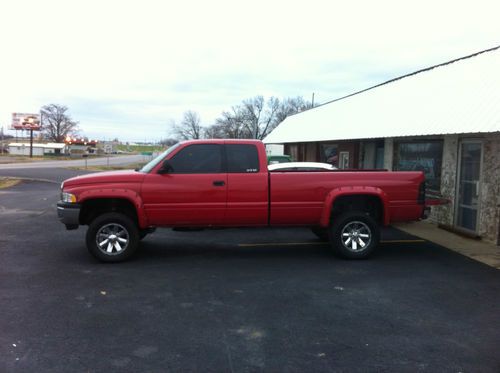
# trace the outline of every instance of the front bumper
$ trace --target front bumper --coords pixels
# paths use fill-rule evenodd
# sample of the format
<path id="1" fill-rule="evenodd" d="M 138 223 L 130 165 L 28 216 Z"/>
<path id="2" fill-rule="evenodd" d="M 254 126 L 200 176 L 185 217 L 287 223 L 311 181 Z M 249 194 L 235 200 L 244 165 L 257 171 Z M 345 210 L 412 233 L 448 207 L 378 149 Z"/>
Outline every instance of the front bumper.
<path id="1" fill-rule="evenodd" d="M 81 206 L 80 204 L 70 203 L 59 201 L 57 204 L 57 211 L 59 220 L 64 224 L 68 230 L 77 229 L 79 225 L 79 217 Z"/>

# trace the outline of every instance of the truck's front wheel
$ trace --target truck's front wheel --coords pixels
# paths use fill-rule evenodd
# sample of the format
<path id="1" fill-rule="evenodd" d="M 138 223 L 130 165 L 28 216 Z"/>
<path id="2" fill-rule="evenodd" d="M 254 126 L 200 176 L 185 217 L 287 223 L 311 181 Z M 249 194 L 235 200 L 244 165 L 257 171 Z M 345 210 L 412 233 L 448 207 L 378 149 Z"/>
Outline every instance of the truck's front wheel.
<path id="1" fill-rule="evenodd" d="M 334 218 L 329 231 L 332 248 L 336 254 L 344 258 L 353 259 L 363 259 L 367 257 L 374 251 L 378 244 L 380 239 L 380 230 L 378 225 L 372 217 L 362 212 L 348 212 Z"/>
<path id="2" fill-rule="evenodd" d="M 119 213 L 106 213 L 99 216 L 90 223 L 86 237 L 86 242 L 89 252 L 98 259 L 105 262 L 117 262 L 125 260 L 131 256 L 137 248 L 139 240 L 139 231 L 135 223 L 126 215 Z"/>

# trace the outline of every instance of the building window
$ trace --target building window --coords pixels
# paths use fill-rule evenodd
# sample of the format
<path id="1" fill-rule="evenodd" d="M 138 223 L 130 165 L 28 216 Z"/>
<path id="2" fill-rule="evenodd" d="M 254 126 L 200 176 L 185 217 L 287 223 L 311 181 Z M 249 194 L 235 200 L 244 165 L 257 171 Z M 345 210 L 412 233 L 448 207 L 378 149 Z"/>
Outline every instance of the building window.
<path id="1" fill-rule="evenodd" d="M 440 190 L 441 173 L 443 146 L 443 140 L 433 140 L 435 141 L 419 142 L 398 142 L 396 148 L 396 156 L 394 166 L 395 170 L 404 171 L 423 171 L 425 175 L 427 189 L 439 192 Z"/>
<path id="2" fill-rule="evenodd" d="M 331 164 L 336 167 L 338 167 L 338 151 L 337 153 L 338 148 L 336 144 L 321 144 L 320 151 L 320 161 L 323 162 Z"/>
<path id="3" fill-rule="evenodd" d="M 339 163 L 338 168 L 343 169 L 348 169 L 349 167 L 349 152 L 345 151 L 341 151 L 339 154 Z"/>
<path id="4" fill-rule="evenodd" d="M 287 144 L 285 147 L 285 154 L 287 154 L 291 156 L 292 158 L 292 160 L 297 161 L 299 160 L 299 148 L 298 144 Z"/>

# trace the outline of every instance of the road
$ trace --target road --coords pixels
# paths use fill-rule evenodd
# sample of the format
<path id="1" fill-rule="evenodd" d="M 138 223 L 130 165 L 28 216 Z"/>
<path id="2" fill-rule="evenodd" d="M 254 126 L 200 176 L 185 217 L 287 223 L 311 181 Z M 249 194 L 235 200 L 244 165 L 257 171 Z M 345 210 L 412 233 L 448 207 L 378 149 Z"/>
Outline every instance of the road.
<path id="1" fill-rule="evenodd" d="M 390 229 L 383 233 L 384 243 L 372 259 L 361 261 L 338 260 L 331 255 L 327 243 L 321 242 L 307 229 L 237 229 L 195 232 L 174 232 L 167 229 L 159 230 L 144 239 L 136 256 L 128 262 L 117 264 L 101 264 L 84 249 L 85 227 L 69 232 L 57 221 L 55 205 L 60 191 L 55 183 L 26 181 L 0 193 L 0 372 L 254 372 L 348 372 L 353 371 L 416 372 L 499 372 L 500 368 L 498 349 L 500 342 L 500 278 L 499 271 L 438 246 Z M 64 176 L 53 175 L 54 181 Z"/>
<path id="2" fill-rule="evenodd" d="M 85 165 L 92 166 L 120 165 L 124 165 L 138 163 L 143 163 L 151 160 L 151 156 L 137 155 L 125 155 L 121 156 L 100 157 L 96 158 L 92 157 L 75 160 L 40 161 L 31 162 L 15 163 L 0 164 L 0 170 L 21 169 L 50 168 L 84 167 Z"/>
<path id="3" fill-rule="evenodd" d="M 72 167 L 85 167 L 85 160 L 81 159 L 77 160 L 45 161 L 33 162 L 4 164 L 0 164 L 0 176 L 15 177 L 40 180 L 57 183 L 58 184 L 66 179 L 83 174 L 94 172 L 83 169 L 73 170 Z M 109 165 L 128 165 L 138 163 L 144 163 L 150 160 L 152 156 L 134 155 L 128 155 L 124 156 L 117 156 L 109 157 Z M 88 166 L 108 165 L 108 156 L 101 158 L 88 158 Z"/>

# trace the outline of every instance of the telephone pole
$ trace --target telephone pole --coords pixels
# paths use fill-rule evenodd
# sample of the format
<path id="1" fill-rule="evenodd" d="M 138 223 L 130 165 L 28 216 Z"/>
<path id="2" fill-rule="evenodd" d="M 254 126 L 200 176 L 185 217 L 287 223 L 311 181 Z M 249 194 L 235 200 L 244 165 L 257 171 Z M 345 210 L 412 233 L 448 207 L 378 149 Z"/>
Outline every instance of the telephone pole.
<path id="1" fill-rule="evenodd" d="M 0 129 L 0 134 L 1 140 L 0 145 L 1 153 L 3 156 L 4 152 L 4 133 L 3 124 Z"/>

